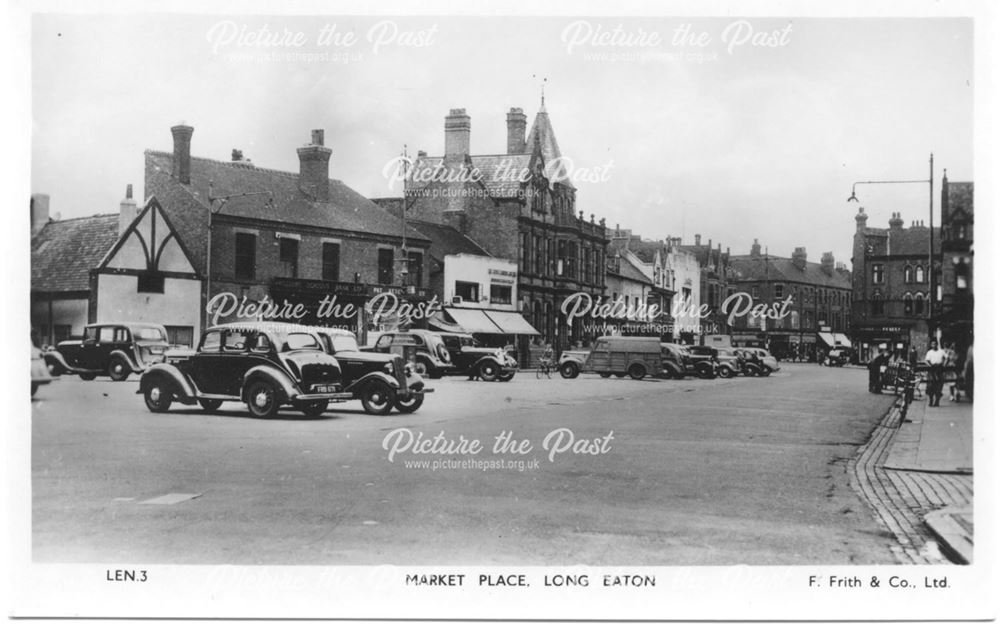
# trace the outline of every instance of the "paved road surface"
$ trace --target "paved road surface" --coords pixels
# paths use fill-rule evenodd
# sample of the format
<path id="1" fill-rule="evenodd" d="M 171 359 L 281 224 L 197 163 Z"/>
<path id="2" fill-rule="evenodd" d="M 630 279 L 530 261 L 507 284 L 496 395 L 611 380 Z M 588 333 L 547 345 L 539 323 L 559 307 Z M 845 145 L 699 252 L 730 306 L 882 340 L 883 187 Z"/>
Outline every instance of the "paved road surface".
<path id="1" fill-rule="evenodd" d="M 217 416 L 180 406 L 165 416 L 147 413 L 134 382 L 84 381 L 68 376 L 40 390 L 33 404 L 33 544 L 35 561 L 158 563 L 313 564 L 649 564 L 678 565 L 894 563 L 890 539 L 847 484 L 846 463 L 887 408 L 891 399 L 866 393 L 865 371 L 787 364 L 780 373 L 764 379 L 641 381 L 596 378 L 536 380 L 532 373 L 521 373 L 510 384 L 470 382 L 454 377 L 434 382 L 437 391 L 416 415 L 366 416 L 357 402 L 337 406 L 321 420 L 310 420 L 290 411 L 277 420 L 252 420 L 241 406 L 227 404 Z M 387 433 L 401 426 L 428 435 L 482 440 L 486 451 L 474 456 L 400 454 L 390 463 L 382 445 Z M 568 427 L 579 440 L 614 436 L 603 455 L 560 453 L 552 462 L 541 446 L 547 434 Z M 407 469 L 407 461 L 471 460 L 477 464 L 500 458 L 540 465 L 534 470 Z M 489 450 L 502 430 L 533 443 L 530 454 L 495 456 Z M 172 505 L 146 505 L 138 502 L 169 493 L 200 493 L 202 497 Z"/>

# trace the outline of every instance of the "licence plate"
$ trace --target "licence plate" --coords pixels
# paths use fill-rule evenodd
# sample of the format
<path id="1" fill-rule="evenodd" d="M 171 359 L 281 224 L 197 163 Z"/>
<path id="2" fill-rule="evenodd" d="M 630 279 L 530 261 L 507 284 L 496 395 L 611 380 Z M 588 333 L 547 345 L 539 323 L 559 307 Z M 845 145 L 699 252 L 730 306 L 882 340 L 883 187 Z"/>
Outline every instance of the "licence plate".
<path id="1" fill-rule="evenodd" d="M 337 386 L 333 385 L 316 385 L 314 388 L 315 392 L 320 393 L 333 393 L 337 392 Z"/>

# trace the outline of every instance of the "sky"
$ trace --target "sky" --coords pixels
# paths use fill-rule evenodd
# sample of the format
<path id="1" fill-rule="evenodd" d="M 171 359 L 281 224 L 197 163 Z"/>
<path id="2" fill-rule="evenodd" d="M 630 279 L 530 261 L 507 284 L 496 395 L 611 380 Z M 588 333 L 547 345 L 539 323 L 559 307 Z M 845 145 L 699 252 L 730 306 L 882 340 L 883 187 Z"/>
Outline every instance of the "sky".
<path id="1" fill-rule="evenodd" d="M 143 197 L 143 150 L 172 150 L 170 126 L 183 122 L 194 127 L 192 154 L 226 161 L 235 147 L 259 166 L 297 172 L 296 148 L 309 142 L 310 130 L 321 128 L 332 151 L 330 174 L 368 197 L 399 196 L 384 176 L 385 164 L 404 150 L 442 154 L 444 118 L 452 108 L 464 108 L 471 117 L 472 154 L 501 154 L 506 148 L 506 111 L 521 106 L 532 122 L 539 108 L 544 84 L 545 104 L 562 152 L 576 168 L 577 209 L 652 239 L 700 236 L 737 254 L 747 254 L 754 237 L 773 255 L 789 256 L 796 246 L 805 246 L 812 262 L 827 250 L 848 264 L 858 204 L 846 202 L 856 180 L 928 180 L 930 153 L 934 154 L 934 207 L 938 210 L 943 169 L 953 181 L 973 179 L 973 23 L 967 18 L 857 18 L 401 17 L 138 14 L 88 15 L 35 14 L 32 26 L 32 192 L 50 194 L 52 210 L 64 218 L 116 211 L 128 183 Z M 928 184 L 858 185 L 857 195 L 870 217 L 868 225 L 886 227 L 892 212 L 901 212 L 906 223 L 928 219 Z"/>

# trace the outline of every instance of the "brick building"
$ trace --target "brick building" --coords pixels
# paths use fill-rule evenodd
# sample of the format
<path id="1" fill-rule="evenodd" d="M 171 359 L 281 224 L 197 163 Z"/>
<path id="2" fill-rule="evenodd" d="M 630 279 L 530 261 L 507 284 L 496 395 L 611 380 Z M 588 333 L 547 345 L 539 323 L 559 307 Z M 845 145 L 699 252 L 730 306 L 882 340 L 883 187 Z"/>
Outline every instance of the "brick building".
<path id="1" fill-rule="evenodd" d="M 584 322 L 577 318 L 570 327 L 559 310 L 564 299 L 573 293 L 585 292 L 599 298 L 605 294 L 605 259 L 607 242 L 604 221 L 596 222 L 592 213 L 588 221 L 577 207 L 576 189 L 566 173 L 559 147 L 543 102 L 526 137 L 527 118 L 520 108 L 512 108 L 507 115 L 507 144 L 505 153 L 472 155 L 471 147 L 471 119 L 464 109 L 453 109 L 445 119 L 445 154 L 435 157 L 419 152 L 410 169 L 405 186 L 408 214 L 418 220 L 450 225 L 476 242 L 492 256 L 518 261 L 518 310 L 558 352 L 572 343 L 589 341 Z M 520 350 L 528 348 L 526 339 Z"/>
<path id="2" fill-rule="evenodd" d="M 695 257 L 699 270 L 700 304 L 708 306 L 708 315 L 701 320 L 703 335 L 716 334 L 726 335 L 731 332 L 726 315 L 721 312 L 721 304 L 735 291 L 731 284 L 734 277 L 734 272 L 730 265 L 730 250 L 723 252 L 720 243 L 714 248 L 711 238 L 704 245 L 700 234 L 694 234 L 694 244 L 683 244 L 682 238 L 667 238 L 672 250 L 689 253 Z"/>
<path id="3" fill-rule="evenodd" d="M 973 341 L 973 321 L 974 305 L 973 282 L 973 266 L 974 186 L 972 182 L 949 182 L 946 171 L 942 183 L 942 210 L 941 249 L 942 253 L 940 291 L 941 299 L 939 317 L 942 340 L 946 345 L 953 344 L 961 361 Z"/>
<path id="4" fill-rule="evenodd" d="M 641 335 L 659 335 L 665 340 L 673 340 L 677 332 L 671 310 L 676 295 L 674 270 L 671 265 L 667 247 L 664 241 L 648 240 L 642 238 L 630 229 L 623 229 L 618 225 L 607 233 L 610 235 L 608 263 L 608 290 L 612 299 L 623 291 L 615 289 L 620 285 L 630 285 L 611 280 L 611 273 L 633 273 L 628 267 L 633 267 L 641 273 L 649 284 L 645 292 L 645 302 L 650 306 L 656 306 L 658 314 L 648 320 L 645 327 L 649 331 Z M 627 264 L 624 271 L 619 258 Z"/>
<path id="5" fill-rule="evenodd" d="M 154 195 L 190 252 L 196 274 L 208 277 L 201 310 L 212 296 L 227 292 L 250 303 L 275 302 L 303 303 L 308 313 L 302 322 L 317 322 L 317 306 L 327 295 L 340 305 L 353 304 L 355 316 L 326 316 L 321 322 L 363 332 L 379 322 L 366 319 L 362 306 L 371 296 L 388 291 L 404 301 L 427 298 L 426 252 L 430 244 L 426 237 L 411 228 L 406 231 L 407 251 L 403 254 L 402 222 L 337 179 L 330 179 L 331 149 L 325 146 L 323 130 L 313 131 L 311 144 L 297 148 L 300 165 L 299 173 L 260 168 L 234 150 L 231 162 L 191 156 L 192 128 L 184 125 L 172 127 L 173 152 L 145 151 L 145 194 Z"/>
<path id="6" fill-rule="evenodd" d="M 852 325 L 860 360 L 868 361 L 883 343 L 899 357 L 908 358 L 914 352 L 920 357 L 926 352 L 930 335 L 929 321 L 931 317 L 931 272 L 940 272 L 939 268 L 929 269 L 929 247 L 930 229 L 919 220 L 906 227 L 900 213 L 892 213 L 888 229 L 867 227 L 868 216 L 862 207 L 855 217 L 856 227 L 853 244 L 852 309 Z M 934 258 L 938 260 L 940 252 L 940 230 L 934 227 Z"/>
<path id="7" fill-rule="evenodd" d="M 733 271 L 731 285 L 734 294 L 745 293 L 754 304 L 775 305 L 792 298 L 785 317 L 756 317 L 748 314 L 735 317 L 731 327 L 733 344 L 743 346 L 759 346 L 767 348 L 778 357 L 814 360 L 835 346 L 852 347 L 850 335 L 851 273 L 842 263 L 837 263 L 831 252 L 823 253 L 820 263 L 808 262 L 805 247 L 797 247 L 789 258 L 775 256 L 761 252 L 761 245 L 754 239 L 750 255 L 730 255 L 729 263 Z"/>

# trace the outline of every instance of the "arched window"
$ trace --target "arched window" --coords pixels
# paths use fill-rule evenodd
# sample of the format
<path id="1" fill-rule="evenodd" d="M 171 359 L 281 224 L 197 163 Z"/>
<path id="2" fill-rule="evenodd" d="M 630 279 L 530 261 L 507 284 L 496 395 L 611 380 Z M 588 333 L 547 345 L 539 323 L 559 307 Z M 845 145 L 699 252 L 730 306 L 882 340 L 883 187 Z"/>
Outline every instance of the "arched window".
<path id="1" fill-rule="evenodd" d="M 913 314 L 920 315 L 924 313 L 924 304 L 925 302 L 923 294 L 917 293 L 914 299 L 913 310 Z"/>
<path id="2" fill-rule="evenodd" d="M 921 283 L 925 282 L 924 271 L 923 267 L 920 265 L 916 266 L 915 280 L 917 283 Z"/>
<path id="3" fill-rule="evenodd" d="M 904 269 L 904 283 L 913 283 L 913 269 L 910 265 L 906 265 Z"/>
<path id="4" fill-rule="evenodd" d="M 903 297 L 903 306 L 905 315 L 912 315 L 914 310 L 913 299 L 911 293 L 907 292 Z"/>
<path id="5" fill-rule="evenodd" d="M 871 300 L 872 316 L 882 316 L 884 313 L 884 302 L 881 294 L 877 293 L 872 295 Z"/>

